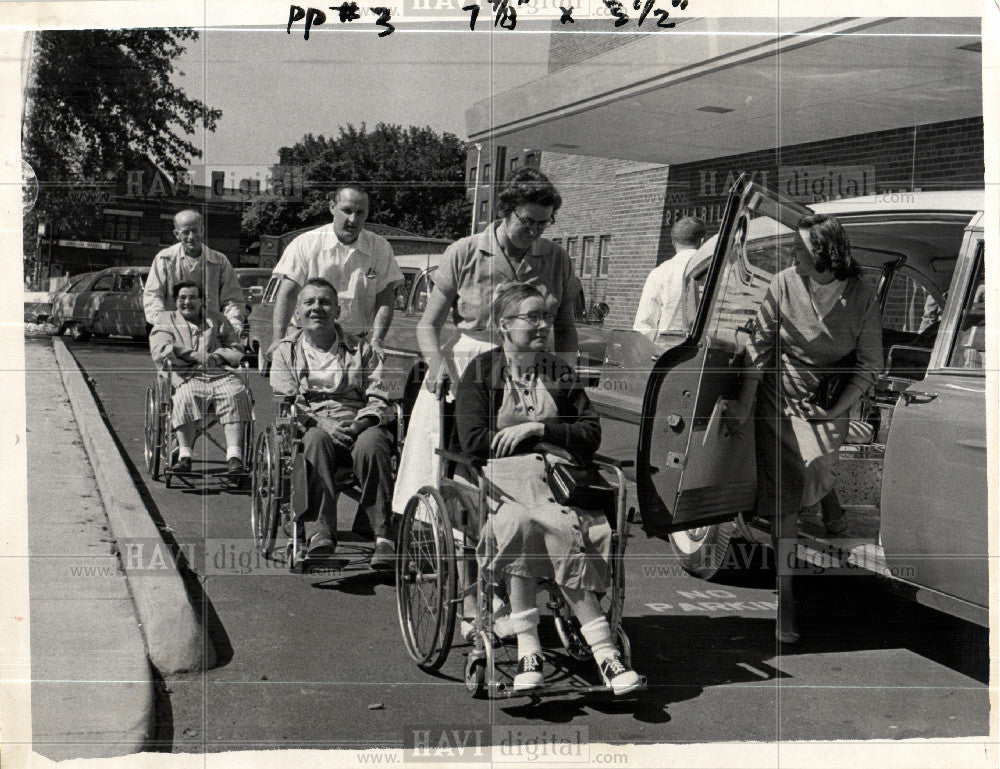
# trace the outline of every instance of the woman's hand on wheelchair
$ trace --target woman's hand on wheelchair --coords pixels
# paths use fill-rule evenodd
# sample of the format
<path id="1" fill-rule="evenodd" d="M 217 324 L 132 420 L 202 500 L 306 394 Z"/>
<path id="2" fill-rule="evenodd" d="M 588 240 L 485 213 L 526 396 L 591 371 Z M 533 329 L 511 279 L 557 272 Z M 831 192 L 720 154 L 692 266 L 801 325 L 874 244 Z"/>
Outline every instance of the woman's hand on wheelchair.
<path id="1" fill-rule="evenodd" d="M 430 392 L 440 397 L 444 390 L 444 385 L 450 381 L 447 365 L 442 361 L 438 367 L 436 374 L 433 377 L 429 375 L 425 377 L 424 384 L 425 388 Z"/>
<path id="2" fill-rule="evenodd" d="M 494 457 L 504 457 L 513 455 L 520 443 L 531 438 L 541 438 L 544 433 L 544 425 L 539 422 L 528 422 L 503 428 L 495 435 L 491 444 L 491 450 Z"/>

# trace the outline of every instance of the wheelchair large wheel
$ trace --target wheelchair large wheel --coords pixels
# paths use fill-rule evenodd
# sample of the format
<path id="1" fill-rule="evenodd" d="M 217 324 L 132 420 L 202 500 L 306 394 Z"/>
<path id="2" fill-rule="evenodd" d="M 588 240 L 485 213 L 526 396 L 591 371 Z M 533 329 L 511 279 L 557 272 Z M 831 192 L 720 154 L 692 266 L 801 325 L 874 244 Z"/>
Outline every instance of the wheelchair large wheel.
<path id="1" fill-rule="evenodd" d="M 162 431 L 162 420 L 156 397 L 155 387 L 150 386 L 147 390 L 145 410 L 144 458 L 147 470 L 154 481 L 159 480 L 160 474 Z"/>
<path id="2" fill-rule="evenodd" d="M 273 426 L 269 426 L 266 430 L 258 435 L 253 448 L 251 464 L 251 525 L 256 547 L 265 558 L 269 557 L 274 547 L 279 524 L 281 498 L 282 498 L 280 462 L 277 437 Z"/>
<path id="3" fill-rule="evenodd" d="M 452 527 L 443 498 L 434 487 L 423 487 L 408 501 L 400 526 L 396 564 L 397 610 L 400 627 L 407 652 L 420 668 L 426 671 L 436 670 L 443 664 L 451 648 L 457 609 L 457 582 Z"/>

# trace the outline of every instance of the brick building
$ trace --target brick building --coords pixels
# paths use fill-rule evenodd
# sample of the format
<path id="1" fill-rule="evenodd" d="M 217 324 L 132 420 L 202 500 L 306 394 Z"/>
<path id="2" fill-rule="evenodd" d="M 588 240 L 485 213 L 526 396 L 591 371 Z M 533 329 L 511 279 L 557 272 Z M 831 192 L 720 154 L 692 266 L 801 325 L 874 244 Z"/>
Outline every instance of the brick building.
<path id="1" fill-rule="evenodd" d="M 214 178 L 211 186 L 173 181 L 151 163 L 144 168 L 123 172 L 111 186 L 86 189 L 90 202 L 97 201 L 99 215 L 92 225 L 73 232 L 47 232 L 40 242 L 38 269 L 27 268 L 27 274 L 50 273 L 53 277 L 68 272 L 72 275 L 113 266 L 149 266 L 158 251 L 176 242 L 173 232 L 173 217 L 179 211 L 190 208 L 199 211 L 204 218 L 205 242 L 211 247 L 224 253 L 237 266 L 239 262 L 243 202 L 225 194 L 225 177 Z"/>
<path id="2" fill-rule="evenodd" d="M 577 21 L 574 34 L 552 27 L 547 77 L 473 106 L 466 114 L 471 141 L 530 146 L 541 151 L 540 166 L 559 187 L 565 202 L 547 236 L 565 246 L 574 260 L 589 303 L 604 301 L 612 308 L 606 322 L 615 327 L 630 327 L 647 273 L 674 253 L 668 229 L 680 216 L 696 215 L 717 226 L 729 186 L 741 172 L 802 202 L 917 190 L 983 188 L 984 180 L 980 24 L 978 19 L 770 19 L 683 19 L 677 23 L 688 35 L 674 37 L 608 32 L 608 20 Z"/>

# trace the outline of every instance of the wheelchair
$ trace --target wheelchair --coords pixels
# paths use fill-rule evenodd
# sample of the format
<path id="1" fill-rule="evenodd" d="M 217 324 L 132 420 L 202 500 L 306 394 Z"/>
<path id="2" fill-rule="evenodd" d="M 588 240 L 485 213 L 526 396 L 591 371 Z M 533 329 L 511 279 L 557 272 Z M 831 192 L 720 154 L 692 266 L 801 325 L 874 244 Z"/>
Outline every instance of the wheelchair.
<path id="1" fill-rule="evenodd" d="M 401 521 L 397 541 L 396 588 L 398 620 L 407 653 L 423 671 L 434 672 L 445 663 L 453 644 L 457 613 L 468 597 L 474 599 L 476 608 L 471 643 L 464 667 L 464 684 L 474 698 L 497 699 L 529 697 L 534 703 L 545 697 L 569 694 L 612 693 L 611 686 L 592 683 L 593 659 L 575 617 L 556 586 L 541 582 L 551 598 L 547 603 L 563 653 L 546 650 L 546 658 L 557 667 L 543 688 L 516 692 L 512 686 L 517 664 L 516 646 L 497 637 L 493 631 L 493 613 L 502 589 L 478 569 L 475 551 L 487 513 L 488 482 L 483 461 L 445 449 L 454 433 L 454 404 L 441 403 L 441 468 L 436 484 L 423 487 L 408 501 Z M 634 510 L 627 508 L 627 491 L 623 469 L 633 464 L 595 454 L 593 462 L 614 489 L 614 510 L 605 510 L 612 527 L 611 577 L 608 592 L 599 598 L 623 661 L 631 667 L 631 644 L 622 624 L 625 588 L 624 557 Z M 536 448 L 554 454 L 565 453 L 558 448 L 541 444 Z M 590 663 L 584 673 L 578 670 L 582 662 Z M 494 554 L 489 546 L 486 554 L 489 559 Z"/>
<path id="2" fill-rule="evenodd" d="M 227 485 L 245 486 L 249 481 L 250 475 L 249 470 L 236 477 L 227 474 L 224 460 L 211 460 L 201 457 L 195 452 L 191 473 L 178 473 L 170 469 L 177 455 L 177 438 L 171 420 L 172 400 L 175 389 L 171 380 L 171 367 L 168 362 L 156 375 L 154 382 L 147 388 L 145 404 L 144 457 L 149 476 L 155 481 L 163 480 L 166 488 L 170 488 L 174 478 L 191 487 L 193 479 L 215 478 Z M 253 444 L 253 399 L 249 384 L 249 367 L 244 363 L 239 369 L 239 376 L 248 394 L 251 406 L 251 419 L 245 423 L 241 443 L 245 466 Z M 197 437 L 203 436 L 225 454 L 225 447 L 209 431 L 218 421 L 214 415 L 199 426 Z"/>
<path id="3" fill-rule="evenodd" d="M 251 528 L 257 551 L 268 560 L 283 560 L 291 573 L 349 572 L 367 570 L 375 539 L 368 520 L 359 509 L 349 529 L 338 525 L 336 533 L 337 551 L 334 556 L 312 559 L 306 558 L 304 529 L 301 518 L 308 508 L 307 466 L 302 450 L 302 437 L 305 431 L 298 422 L 298 411 L 293 398 L 277 398 L 277 416 L 274 423 L 258 434 L 250 454 Z M 335 469 L 334 482 L 337 491 L 359 502 L 360 490 L 352 468 L 342 466 Z M 396 414 L 396 444 L 395 465 L 402 445 L 404 424 L 401 404 L 394 403 Z M 283 549 L 283 559 L 277 559 L 276 554 Z M 280 537 L 284 538 L 283 547 L 278 547 Z"/>

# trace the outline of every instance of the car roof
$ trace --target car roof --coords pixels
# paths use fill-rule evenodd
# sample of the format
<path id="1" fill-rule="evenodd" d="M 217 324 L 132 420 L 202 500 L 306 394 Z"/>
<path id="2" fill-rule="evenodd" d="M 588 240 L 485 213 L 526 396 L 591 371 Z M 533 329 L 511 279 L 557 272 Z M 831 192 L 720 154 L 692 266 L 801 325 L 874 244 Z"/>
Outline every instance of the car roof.
<path id="1" fill-rule="evenodd" d="M 394 256 L 400 269 L 419 270 L 434 268 L 439 266 L 444 254 L 424 253 L 412 254 L 398 255 Z"/>
<path id="2" fill-rule="evenodd" d="M 808 207 L 818 213 L 831 215 L 842 214 L 892 212 L 949 212 L 973 214 L 983 210 L 985 198 L 984 189 L 972 190 L 925 191 L 921 190 L 911 192 L 883 193 L 875 195 L 808 204 Z"/>
<path id="3" fill-rule="evenodd" d="M 129 274 L 148 275 L 150 268 L 149 266 L 114 266 L 94 273 L 95 275 L 100 274 Z"/>

